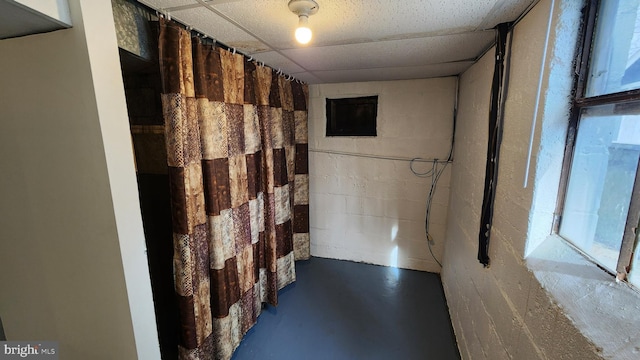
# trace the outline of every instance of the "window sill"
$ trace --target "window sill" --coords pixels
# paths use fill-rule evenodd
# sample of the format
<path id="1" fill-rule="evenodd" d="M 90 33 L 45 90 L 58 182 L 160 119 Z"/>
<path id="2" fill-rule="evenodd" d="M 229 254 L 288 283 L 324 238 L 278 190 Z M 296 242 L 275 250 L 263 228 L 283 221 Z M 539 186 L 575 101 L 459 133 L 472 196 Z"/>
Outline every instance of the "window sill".
<path id="1" fill-rule="evenodd" d="M 541 285 L 545 289 L 573 323 L 578 330 L 598 348 L 602 350 L 601 354 L 606 358 L 635 359 L 640 355 L 640 333 L 638 329 L 640 322 L 640 293 L 625 282 L 616 283 L 615 278 L 585 258 L 558 236 L 552 234 L 535 250 L 526 259 L 527 265 Z"/>

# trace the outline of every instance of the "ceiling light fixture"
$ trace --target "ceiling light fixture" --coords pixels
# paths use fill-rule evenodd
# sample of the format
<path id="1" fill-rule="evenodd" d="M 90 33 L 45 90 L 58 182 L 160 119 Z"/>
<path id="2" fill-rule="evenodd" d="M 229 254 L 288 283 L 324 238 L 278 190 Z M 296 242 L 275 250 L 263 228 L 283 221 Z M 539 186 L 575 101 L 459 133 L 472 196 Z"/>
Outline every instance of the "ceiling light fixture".
<path id="1" fill-rule="evenodd" d="M 316 1 L 312 0 L 290 0 L 288 4 L 289 9 L 295 14 L 299 17 L 299 23 L 297 28 L 295 32 L 295 37 L 298 42 L 302 44 L 306 44 L 309 43 L 312 37 L 312 32 L 308 25 L 308 17 L 318 12 L 319 6 Z"/>

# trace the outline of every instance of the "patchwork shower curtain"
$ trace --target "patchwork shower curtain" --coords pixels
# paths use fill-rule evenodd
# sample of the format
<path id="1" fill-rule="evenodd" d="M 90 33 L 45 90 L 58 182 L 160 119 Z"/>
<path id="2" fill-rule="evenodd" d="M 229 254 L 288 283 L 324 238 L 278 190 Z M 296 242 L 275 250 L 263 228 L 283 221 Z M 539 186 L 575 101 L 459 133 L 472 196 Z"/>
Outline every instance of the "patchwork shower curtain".
<path id="1" fill-rule="evenodd" d="M 308 204 L 307 109 L 307 87 L 297 82 L 288 81 L 270 68 L 256 65 L 240 55 L 205 44 L 175 23 L 161 18 L 159 48 L 163 87 L 162 99 L 171 192 L 174 247 L 174 272 L 181 324 L 179 352 L 181 359 L 229 359 L 244 335 L 256 321 L 264 302 L 277 305 L 277 291 L 295 280 L 294 260 L 309 258 Z"/>

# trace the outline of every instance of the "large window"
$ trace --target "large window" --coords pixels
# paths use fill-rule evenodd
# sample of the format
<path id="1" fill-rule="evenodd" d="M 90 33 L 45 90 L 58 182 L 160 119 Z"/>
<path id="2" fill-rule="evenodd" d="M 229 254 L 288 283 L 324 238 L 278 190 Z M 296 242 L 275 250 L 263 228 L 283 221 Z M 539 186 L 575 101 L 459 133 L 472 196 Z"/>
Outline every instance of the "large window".
<path id="1" fill-rule="evenodd" d="M 640 157 L 640 0 L 592 0 L 587 8 L 582 50 L 577 66 L 576 94 L 572 111 L 565 164 L 565 184 L 559 204 L 560 221 L 559 234 L 572 243 L 601 266 L 617 275 L 618 279 L 626 279 L 640 287 L 640 263 L 638 253 L 634 254 L 640 210 L 640 182 L 638 172 Z"/>

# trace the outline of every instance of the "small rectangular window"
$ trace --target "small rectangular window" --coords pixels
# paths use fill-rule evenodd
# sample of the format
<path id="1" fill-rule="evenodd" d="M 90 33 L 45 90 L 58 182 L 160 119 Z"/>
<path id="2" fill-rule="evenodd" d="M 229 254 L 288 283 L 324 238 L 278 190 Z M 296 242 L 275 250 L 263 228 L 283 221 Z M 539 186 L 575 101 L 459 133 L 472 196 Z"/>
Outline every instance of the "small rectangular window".
<path id="1" fill-rule="evenodd" d="M 332 99 L 326 98 L 326 115 L 327 119 L 326 126 L 326 136 L 377 136 L 376 124 L 377 122 L 377 112 L 378 96 L 368 96 L 366 97 Z"/>

